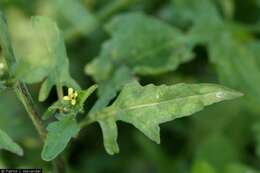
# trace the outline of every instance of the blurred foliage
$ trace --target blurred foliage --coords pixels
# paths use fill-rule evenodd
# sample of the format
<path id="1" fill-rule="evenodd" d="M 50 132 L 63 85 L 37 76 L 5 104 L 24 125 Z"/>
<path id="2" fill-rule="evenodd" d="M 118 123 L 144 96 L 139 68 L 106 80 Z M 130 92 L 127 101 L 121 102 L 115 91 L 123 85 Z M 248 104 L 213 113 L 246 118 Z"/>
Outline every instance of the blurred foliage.
<path id="1" fill-rule="evenodd" d="M 142 173 L 166 173 L 170 172 L 191 173 L 260 173 L 260 62 L 260 0 L 116 0 L 0 0 L 0 8 L 6 14 L 17 58 L 22 58 L 31 51 L 31 46 L 36 47 L 42 43 L 30 37 L 32 32 L 30 21 L 31 16 L 49 16 L 56 22 L 63 33 L 67 48 L 61 47 L 58 52 L 49 52 L 56 56 L 63 54 L 70 62 L 71 76 L 85 89 L 98 82 L 99 86 L 97 97 L 102 95 L 104 99 L 95 104 L 96 96 L 90 96 L 85 109 L 94 113 L 99 108 L 108 105 L 126 82 L 137 79 L 143 84 L 151 83 L 158 84 L 173 84 L 181 82 L 192 83 L 206 82 L 219 83 L 243 92 L 246 96 L 241 99 L 218 104 L 192 116 L 161 125 L 161 145 L 157 145 L 147 139 L 139 132 L 125 124 L 118 123 L 119 133 L 118 139 L 121 149 L 120 155 L 108 156 L 103 149 L 100 128 L 95 124 L 82 131 L 77 138 L 68 147 L 64 155 L 70 167 L 70 172 L 105 173 L 111 172 Z M 5 167 L 28 168 L 39 167 L 49 170 L 51 165 L 41 160 L 40 156 L 42 145 L 36 136 L 35 131 L 23 108 L 19 103 L 12 91 L 6 86 L 8 75 L 4 73 L 4 69 L 0 68 L 0 88 L 8 88 L 0 94 L 0 128 L 6 132 L 13 140 L 23 147 L 25 155 L 20 158 L 5 151 L 0 150 L 0 168 Z M 42 114 L 57 98 L 51 82 L 45 95 L 51 93 L 46 102 L 37 104 Z M 45 53 L 40 46 L 35 55 L 41 52 L 40 56 L 36 56 L 26 63 L 39 63 Z M 55 72 L 60 67 L 69 68 L 66 59 L 63 64 L 45 64 L 48 68 L 50 65 Z M 30 89 L 37 101 L 40 84 L 33 84 Z M 49 40 L 53 44 L 60 41 L 59 32 L 50 30 L 52 34 L 57 35 L 57 40 Z M 43 78 L 54 74 L 42 74 Z M 35 77 L 32 71 L 28 77 Z M 0 64 L 2 59 L 0 54 Z"/>

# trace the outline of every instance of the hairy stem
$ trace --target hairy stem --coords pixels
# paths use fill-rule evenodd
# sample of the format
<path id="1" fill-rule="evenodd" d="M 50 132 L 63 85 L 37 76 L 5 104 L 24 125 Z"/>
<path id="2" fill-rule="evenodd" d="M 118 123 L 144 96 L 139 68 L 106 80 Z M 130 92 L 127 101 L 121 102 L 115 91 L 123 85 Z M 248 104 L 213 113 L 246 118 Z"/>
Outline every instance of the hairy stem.
<path id="1" fill-rule="evenodd" d="M 42 141 L 44 141 L 47 133 L 42 121 L 37 111 L 31 95 L 26 84 L 20 81 L 16 81 L 14 85 L 14 89 L 17 95 L 23 104 L 27 112 L 29 117 L 33 123 Z M 7 23 L 5 16 L 3 15 L 1 11 L 0 12 L 0 43 L 3 53 L 4 59 L 7 65 L 10 78 L 13 78 L 13 68 L 16 64 L 16 60 L 13 49 L 11 44 L 11 40 L 9 35 Z M 53 163 L 57 173 L 66 173 L 66 167 L 62 159 L 60 158 L 59 158 L 55 160 L 54 159 Z"/>
<path id="2" fill-rule="evenodd" d="M 44 141 L 45 138 L 47 133 L 45 129 L 38 113 L 34 105 L 33 100 L 28 90 L 27 86 L 23 83 L 19 81 L 18 81 L 15 86 L 15 88 L 14 88 L 19 98 L 23 104 L 25 108 L 37 131 L 42 140 Z"/>

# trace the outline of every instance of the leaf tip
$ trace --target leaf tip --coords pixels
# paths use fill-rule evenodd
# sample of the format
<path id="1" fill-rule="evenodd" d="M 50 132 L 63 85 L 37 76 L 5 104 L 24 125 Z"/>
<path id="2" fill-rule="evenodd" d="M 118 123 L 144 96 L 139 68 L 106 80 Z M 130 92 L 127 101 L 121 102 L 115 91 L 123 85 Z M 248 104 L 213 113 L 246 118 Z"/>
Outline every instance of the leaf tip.
<path id="1" fill-rule="evenodd" d="M 17 153 L 18 156 L 23 156 L 24 154 L 24 152 L 22 148 L 20 147 L 19 146 Z"/>
<path id="2" fill-rule="evenodd" d="M 108 148 L 110 149 L 106 148 L 106 152 L 110 155 L 114 155 L 119 153 L 120 151 L 119 147 L 117 146 L 116 146 L 112 149 Z"/>
<path id="3" fill-rule="evenodd" d="M 216 97 L 218 98 L 222 98 L 226 100 L 230 100 L 238 98 L 244 96 L 244 94 L 240 92 L 233 90 L 226 90 L 224 91 L 220 91 L 216 93 Z"/>

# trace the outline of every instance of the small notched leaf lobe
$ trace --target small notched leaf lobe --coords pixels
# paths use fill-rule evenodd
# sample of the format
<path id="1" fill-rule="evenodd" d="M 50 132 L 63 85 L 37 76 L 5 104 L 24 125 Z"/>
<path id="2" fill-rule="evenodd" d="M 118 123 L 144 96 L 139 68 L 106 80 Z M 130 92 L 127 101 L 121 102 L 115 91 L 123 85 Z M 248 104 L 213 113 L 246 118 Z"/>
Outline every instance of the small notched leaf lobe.
<path id="1" fill-rule="evenodd" d="M 72 138 L 76 136 L 80 130 L 80 128 L 77 123 L 74 117 L 74 115 L 62 115 L 59 120 L 50 124 L 49 124 L 47 128 L 48 132 L 47 138 L 44 145 L 41 156 L 43 160 L 48 161 L 50 161 L 57 157 L 66 147 L 70 140 Z"/>

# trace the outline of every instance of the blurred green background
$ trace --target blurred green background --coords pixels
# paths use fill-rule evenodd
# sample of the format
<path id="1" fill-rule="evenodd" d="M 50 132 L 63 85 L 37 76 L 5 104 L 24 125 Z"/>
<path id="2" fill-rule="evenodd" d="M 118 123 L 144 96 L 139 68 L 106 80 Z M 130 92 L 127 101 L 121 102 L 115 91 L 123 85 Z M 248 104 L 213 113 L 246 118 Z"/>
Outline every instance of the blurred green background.
<path id="1" fill-rule="evenodd" d="M 67 51 L 70 58 L 72 75 L 85 89 L 95 83 L 93 79 L 84 72 L 85 65 L 98 55 L 101 49 L 102 43 L 111 37 L 104 30 L 104 24 L 115 16 L 129 12 L 142 12 L 161 20 L 181 30 L 185 33 L 191 33 L 196 43 L 193 50 L 195 58 L 191 61 L 181 65 L 176 71 L 154 76 L 137 76 L 142 84 L 152 83 L 157 84 L 172 84 L 180 82 L 197 83 L 205 82 L 219 83 L 241 91 L 245 94 L 244 98 L 214 105 L 190 117 L 180 119 L 161 125 L 161 145 L 156 145 L 142 134 L 127 124 L 119 123 L 119 134 L 120 154 L 113 156 L 107 155 L 103 147 L 102 134 L 97 124 L 92 125 L 83 131 L 78 138 L 73 141 L 64 153 L 71 172 L 98 173 L 115 173 L 120 172 L 133 173 L 260 173 L 260 48 L 260 0 L 255 0 L 0 0 L 0 7 L 7 17 L 16 52 L 22 52 L 31 48 L 27 47 L 28 23 L 31 16 L 38 15 L 48 16 L 54 19 L 64 33 Z M 40 159 L 41 144 L 34 129 L 23 108 L 10 89 L 0 93 L 0 127 L 25 149 L 25 154 L 22 158 L 5 151 L 0 151 L 0 168 L 43 168 L 47 172 L 52 166 Z M 57 98 L 55 90 L 53 90 L 49 99 L 43 103 L 38 103 L 38 108 L 43 112 Z M 40 84 L 29 86 L 36 101 Z M 98 96 L 92 96 L 85 108 L 90 109 Z M 231 32 L 232 39 L 228 38 L 226 42 L 217 39 Z M 0 78 L 5 76 L 0 70 Z"/>

